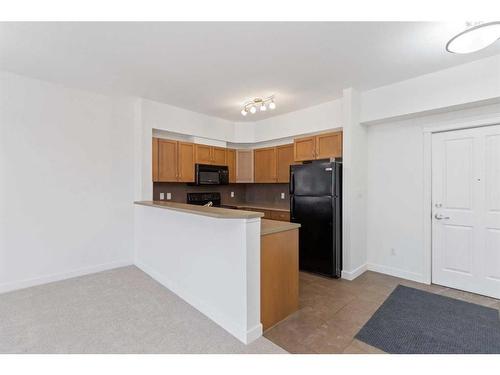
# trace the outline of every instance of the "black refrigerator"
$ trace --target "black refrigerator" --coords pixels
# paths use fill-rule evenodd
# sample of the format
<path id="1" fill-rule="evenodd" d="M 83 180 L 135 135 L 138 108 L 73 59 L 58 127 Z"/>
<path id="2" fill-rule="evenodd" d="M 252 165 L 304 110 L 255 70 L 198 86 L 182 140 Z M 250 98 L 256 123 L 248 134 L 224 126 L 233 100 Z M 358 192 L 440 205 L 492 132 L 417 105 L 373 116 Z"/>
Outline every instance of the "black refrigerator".
<path id="1" fill-rule="evenodd" d="M 291 221 L 302 225 L 299 230 L 299 266 L 301 270 L 336 278 L 341 277 L 342 263 L 342 163 L 340 159 L 335 161 L 316 161 L 300 165 L 291 165 L 290 170 L 290 197 Z"/>

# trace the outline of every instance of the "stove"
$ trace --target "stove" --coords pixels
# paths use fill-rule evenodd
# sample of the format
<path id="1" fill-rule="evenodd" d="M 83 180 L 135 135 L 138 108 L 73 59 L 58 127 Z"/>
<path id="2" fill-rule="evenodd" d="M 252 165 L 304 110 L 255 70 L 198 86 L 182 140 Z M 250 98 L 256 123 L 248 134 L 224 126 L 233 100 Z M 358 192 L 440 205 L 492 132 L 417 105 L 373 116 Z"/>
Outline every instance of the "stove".
<path id="1" fill-rule="evenodd" d="M 216 192 L 205 192 L 201 193 L 187 193 L 187 202 L 188 204 L 199 205 L 203 205 L 208 204 L 210 201 L 214 207 L 220 207 L 221 205 L 221 198 L 220 193 Z"/>

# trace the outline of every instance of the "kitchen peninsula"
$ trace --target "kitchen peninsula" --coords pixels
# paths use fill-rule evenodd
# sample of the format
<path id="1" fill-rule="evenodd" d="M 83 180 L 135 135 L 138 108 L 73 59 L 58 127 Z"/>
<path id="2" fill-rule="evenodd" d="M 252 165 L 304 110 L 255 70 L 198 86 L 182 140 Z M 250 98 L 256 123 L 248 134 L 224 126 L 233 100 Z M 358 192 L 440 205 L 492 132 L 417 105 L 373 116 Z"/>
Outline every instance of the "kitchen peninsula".
<path id="1" fill-rule="evenodd" d="M 197 206 L 173 202 L 142 201 L 136 202 L 135 264 L 145 272 L 228 331 L 244 343 L 249 343 L 262 335 L 262 330 L 270 327 L 283 319 L 298 308 L 298 224 L 264 219 L 261 212 Z"/>

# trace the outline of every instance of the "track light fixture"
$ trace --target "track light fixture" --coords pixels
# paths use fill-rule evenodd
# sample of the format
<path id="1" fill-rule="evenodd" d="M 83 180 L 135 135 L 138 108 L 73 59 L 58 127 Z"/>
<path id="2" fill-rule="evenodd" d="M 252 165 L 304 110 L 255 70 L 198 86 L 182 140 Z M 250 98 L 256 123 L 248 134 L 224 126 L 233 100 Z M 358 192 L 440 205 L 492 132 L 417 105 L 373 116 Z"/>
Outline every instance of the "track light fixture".
<path id="1" fill-rule="evenodd" d="M 245 117 L 249 112 L 254 115 L 258 110 L 262 112 L 268 110 L 266 109 L 274 110 L 276 107 L 274 95 L 264 99 L 260 98 L 256 98 L 244 104 L 243 108 L 240 113 Z"/>

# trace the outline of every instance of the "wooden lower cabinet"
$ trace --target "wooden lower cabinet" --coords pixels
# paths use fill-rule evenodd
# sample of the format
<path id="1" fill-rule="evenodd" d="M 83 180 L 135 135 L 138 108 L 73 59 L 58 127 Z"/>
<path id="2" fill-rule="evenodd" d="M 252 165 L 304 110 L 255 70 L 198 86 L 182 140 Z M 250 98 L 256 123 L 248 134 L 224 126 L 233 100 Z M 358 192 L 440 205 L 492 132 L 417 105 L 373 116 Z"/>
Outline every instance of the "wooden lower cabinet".
<path id="1" fill-rule="evenodd" d="M 273 326 L 294 312 L 298 310 L 299 306 L 299 275 L 298 252 L 298 229 L 292 230 L 261 236 L 261 321 L 264 330 Z"/>

